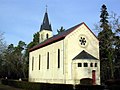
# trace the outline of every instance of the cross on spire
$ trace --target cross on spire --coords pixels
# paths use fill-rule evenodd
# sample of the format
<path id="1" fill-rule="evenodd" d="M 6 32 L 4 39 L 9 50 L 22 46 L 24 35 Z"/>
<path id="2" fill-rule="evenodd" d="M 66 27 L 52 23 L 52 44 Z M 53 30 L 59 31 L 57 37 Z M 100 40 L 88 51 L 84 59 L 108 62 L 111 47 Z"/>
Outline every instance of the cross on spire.
<path id="1" fill-rule="evenodd" d="M 46 4 L 46 13 L 47 11 L 48 6 Z"/>

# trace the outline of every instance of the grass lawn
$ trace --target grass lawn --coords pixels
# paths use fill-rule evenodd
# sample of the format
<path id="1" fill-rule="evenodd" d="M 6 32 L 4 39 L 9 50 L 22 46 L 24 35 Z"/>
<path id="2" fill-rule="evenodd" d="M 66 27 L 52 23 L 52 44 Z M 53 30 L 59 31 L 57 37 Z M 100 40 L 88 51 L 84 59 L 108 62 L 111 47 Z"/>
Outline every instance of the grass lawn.
<path id="1" fill-rule="evenodd" d="M 7 85 L 4 85 L 0 84 L 0 90 L 24 90 L 22 89 L 15 88 Z"/>

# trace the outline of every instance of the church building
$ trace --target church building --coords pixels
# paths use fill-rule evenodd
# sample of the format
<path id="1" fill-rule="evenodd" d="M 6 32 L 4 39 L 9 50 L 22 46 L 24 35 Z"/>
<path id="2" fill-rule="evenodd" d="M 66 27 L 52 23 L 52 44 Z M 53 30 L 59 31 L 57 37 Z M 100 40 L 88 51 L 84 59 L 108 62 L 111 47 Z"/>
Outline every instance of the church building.
<path id="1" fill-rule="evenodd" d="M 80 81 L 84 79 L 92 79 L 94 85 L 100 85 L 100 68 L 99 49 L 99 41 L 95 35 L 84 22 L 83 22 L 68 29 L 56 35 L 53 35 L 53 33 L 51 25 L 49 22 L 48 14 L 46 10 L 44 17 L 43 22 L 40 28 L 39 35 L 39 44 L 35 46 L 29 50 L 29 82 L 37 82 L 48 83 L 67 84 L 80 84 Z"/>

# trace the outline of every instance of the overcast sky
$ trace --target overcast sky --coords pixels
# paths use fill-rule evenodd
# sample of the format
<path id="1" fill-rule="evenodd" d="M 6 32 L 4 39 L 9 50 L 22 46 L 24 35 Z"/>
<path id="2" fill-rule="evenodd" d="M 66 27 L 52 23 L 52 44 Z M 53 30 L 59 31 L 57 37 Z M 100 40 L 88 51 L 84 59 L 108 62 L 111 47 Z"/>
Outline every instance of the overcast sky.
<path id="1" fill-rule="evenodd" d="M 6 40 L 7 44 L 11 44 L 12 43 L 16 45 L 20 40 L 24 41 L 24 42 L 28 43 L 32 40 L 33 36 L 34 33 L 38 32 L 41 24 L 43 20 L 44 15 L 46 8 L 46 4 L 48 7 L 48 13 L 50 22 L 52 26 L 53 32 L 54 34 L 58 33 L 56 31 L 62 26 L 66 29 L 67 29 L 73 26 L 82 22 L 85 22 L 91 30 L 95 33 L 97 32 L 94 29 L 94 24 L 98 22 L 99 22 L 100 18 L 99 19 L 100 13 L 100 9 L 103 4 L 105 4 L 109 13 L 109 15 L 112 11 L 120 15 L 120 0 L 0 0 L 0 31 L 3 32 L 4 32 L 5 42 Z"/>

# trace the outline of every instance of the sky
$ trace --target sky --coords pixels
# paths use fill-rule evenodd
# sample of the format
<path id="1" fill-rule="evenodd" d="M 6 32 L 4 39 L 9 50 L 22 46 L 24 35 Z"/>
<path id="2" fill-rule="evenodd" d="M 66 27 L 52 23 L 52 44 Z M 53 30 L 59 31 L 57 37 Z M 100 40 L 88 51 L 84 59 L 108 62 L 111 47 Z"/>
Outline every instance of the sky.
<path id="1" fill-rule="evenodd" d="M 38 32 L 42 23 L 43 19 L 46 9 L 46 4 L 47 6 L 47 10 L 49 18 L 49 20 L 52 26 L 53 33 L 54 35 L 57 34 L 57 29 L 60 29 L 61 25 L 62 26 L 66 29 L 67 29 L 73 26 L 82 22 L 85 22 L 90 29 L 96 34 L 99 32 L 94 29 L 95 28 L 94 25 L 99 22 L 100 18 L 99 19 L 101 6 L 104 4 L 107 6 L 107 10 L 110 15 L 112 13 L 110 12 L 115 12 L 116 14 L 120 16 L 120 0 L 0 0 L 0 32 L 3 32 L 4 34 L 4 39 L 8 45 L 11 44 L 17 45 L 17 43 L 21 40 L 25 42 L 27 44 L 32 41 L 34 32 L 35 33 Z"/>

